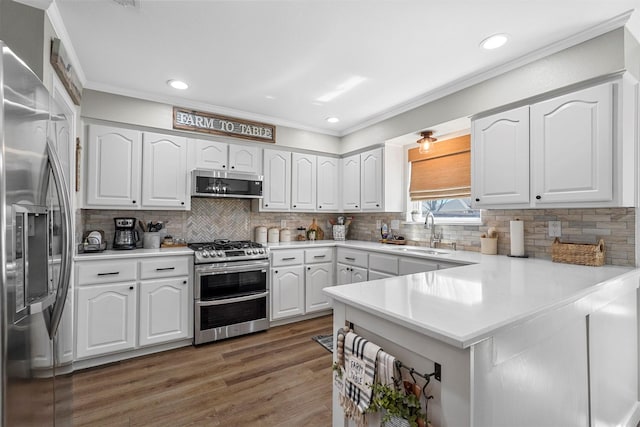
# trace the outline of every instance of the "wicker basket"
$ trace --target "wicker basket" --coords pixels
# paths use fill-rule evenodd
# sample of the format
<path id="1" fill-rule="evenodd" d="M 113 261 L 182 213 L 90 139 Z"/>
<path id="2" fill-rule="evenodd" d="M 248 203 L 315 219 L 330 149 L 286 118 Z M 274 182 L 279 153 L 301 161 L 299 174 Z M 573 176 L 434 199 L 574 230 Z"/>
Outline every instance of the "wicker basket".
<path id="1" fill-rule="evenodd" d="M 605 244 L 603 238 L 596 244 L 570 243 L 562 243 L 557 237 L 552 244 L 552 261 L 556 262 L 592 266 L 600 266 L 604 265 L 605 257 Z"/>

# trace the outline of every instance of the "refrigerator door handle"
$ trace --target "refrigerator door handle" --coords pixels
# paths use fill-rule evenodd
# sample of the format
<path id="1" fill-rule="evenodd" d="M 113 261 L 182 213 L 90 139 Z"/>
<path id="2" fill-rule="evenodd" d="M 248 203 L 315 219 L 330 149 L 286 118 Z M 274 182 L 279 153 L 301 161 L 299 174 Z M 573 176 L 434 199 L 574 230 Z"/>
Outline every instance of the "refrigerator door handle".
<path id="1" fill-rule="evenodd" d="M 67 190 L 67 184 L 64 176 L 62 167 L 55 148 L 51 139 L 47 137 L 47 151 L 50 165 L 58 194 L 62 204 L 60 215 L 62 224 L 61 231 L 62 239 L 60 281 L 59 282 L 54 305 L 51 309 L 51 320 L 49 330 L 49 335 L 53 339 L 56 333 L 61 320 L 70 284 L 71 267 L 73 248 L 73 243 L 71 233 L 71 210 L 70 199 Z"/>

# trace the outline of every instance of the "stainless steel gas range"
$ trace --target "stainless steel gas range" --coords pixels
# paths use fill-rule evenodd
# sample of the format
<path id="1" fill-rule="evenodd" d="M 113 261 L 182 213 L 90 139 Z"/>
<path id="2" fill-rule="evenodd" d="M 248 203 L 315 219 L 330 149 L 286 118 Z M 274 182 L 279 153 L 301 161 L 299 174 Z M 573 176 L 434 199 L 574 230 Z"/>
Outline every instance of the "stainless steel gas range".
<path id="1" fill-rule="evenodd" d="M 195 253 L 194 298 L 194 341 L 195 345 L 263 330 L 269 328 L 269 249 L 258 243 L 247 241 L 216 240 L 212 242 L 188 244 Z"/>

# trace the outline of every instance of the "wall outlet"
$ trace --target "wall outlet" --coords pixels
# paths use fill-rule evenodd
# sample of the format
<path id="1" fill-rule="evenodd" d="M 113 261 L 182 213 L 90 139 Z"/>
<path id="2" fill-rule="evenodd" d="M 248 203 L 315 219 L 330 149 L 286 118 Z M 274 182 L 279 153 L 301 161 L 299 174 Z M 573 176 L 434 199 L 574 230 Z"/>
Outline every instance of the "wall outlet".
<path id="1" fill-rule="evenodd" d="M 550 237 L 561 237 L 561 221 L 549 221 L 548 224 L 548 233 Z"/>
<path id="2" fill-rule="evenodd" d="M 281 220 L 281 228 L 286 228 L 286 220 Z"/>
<path id="3" fill-rule="evenodd" d="M 381 229 L 382 225 L 382 224 L 381 220 L 376 220 L 376 229 L 379 230 Z"/>

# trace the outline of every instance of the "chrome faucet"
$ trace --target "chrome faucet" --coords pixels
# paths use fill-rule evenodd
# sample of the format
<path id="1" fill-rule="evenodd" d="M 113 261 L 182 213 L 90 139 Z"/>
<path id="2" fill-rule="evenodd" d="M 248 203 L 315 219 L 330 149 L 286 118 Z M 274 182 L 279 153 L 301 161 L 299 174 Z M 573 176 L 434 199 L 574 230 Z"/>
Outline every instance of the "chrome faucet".
<path id="1" fill-rule="evenodd" d="M 441 239 L 439 235 L 435 232 L 435 218 L 432 212 L 429 210 L 426 216 L 425 223 L 425 229 L 427 229 L 431 230 L 430 239 L 430 247 L 434 248 L 434 244 L 439 243 L 440 243 Z"/>

